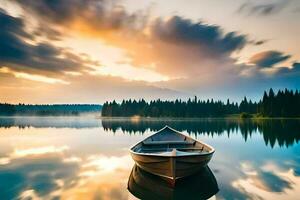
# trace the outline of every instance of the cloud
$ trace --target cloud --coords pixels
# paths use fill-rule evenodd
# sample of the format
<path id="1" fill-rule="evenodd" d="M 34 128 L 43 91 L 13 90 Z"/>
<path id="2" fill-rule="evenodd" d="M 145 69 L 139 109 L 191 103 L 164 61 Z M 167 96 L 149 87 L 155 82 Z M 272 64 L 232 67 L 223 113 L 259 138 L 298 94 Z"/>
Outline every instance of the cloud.
<path id="1" fill-rule="evenodd" d="M 245 78 L 248 78 L 250 81 L 259 83 L 260 82 L 268 83 L 269 85 L 273 85 L 273 87 L 278 87 L 278 85 L 286 85 L 283 87 L 287 87 L 299 84 L 300 64 L 297 62 L 292 63 L 291 65 L 287 65 L 286 61 L 291 58 L 291 55 L 284 54 L 283 52 L 275 51 L 264 51 L 253 55 L 254 56 L 250 57 L 248 63 L 242 64 L 240 66 L 240 75 Z M 272 86 L 267 86 L 270 87 Z"/>
<path id="2" fill-rule="evenodd" d="M 292 64 L 293 68 L 295 68 L 299 69 L 300 67 L 300 63 L 299 62 L 295 62 L 294 64 L 293 62 L 293 66 Z"/>
<path id="3" fill-rule="evenodd" d="M 231 53 L 236 50 L 243 48 L 248 43 L 246 36 L 235 32 L 230 32 L 223 35 L 222 29 L 220 26 L 207 24 L 201 21 L 197 22 L 178 16 L 173 16 L 166 20 L 158 18 L 153 22 L 148 19 L 148 15 L 142 12 L 128 13 L 125 8 L 114 3 L 110 3 L 105 0 L 93 0 L 89 1 L 77 0 L 71 1 L 67 0 L 63 1 L 39 1 L 31 0 L 24 2 L 25 1 L 16 0 L 22 8 L 35 14 L 41 20 L 45 20 L 56 25 L 73 26 L 74 22 L 77 25 L 89 26 L 93 28 L 95 32 L 101 32 L 107 30 L 120 30 L 122 35 L 124 30 L 129 31 L 138 31 L 138 33 L 133 33 L 135 37 L 138 34 L 143 34 L 146 29 L 150 28 L 152 39 L 158 39 L 170 43 L 175 43 L 179 45 L 190 45 L 197 46 L 200 48 L 211 49 L 210 53 L 221 54 Z M 261 41 L 257 43 L 261 45 Z"/>
<path id="4" fill-rule="evenodd" d="M 45 37 L 51 41 L 58 41 L 62 40 L 63 35 L 62 32 L 61 32 L 53 27 L 44 26 L 43 24 L 39 24 L 33 32 L 32 35 L 36 37 Z"/>
<path id="5" fill-rule="evenodd" d="M 105 0 L 96 0 L 88 1 L 76 0 L 71 3 L 67 0 L 58 2 L 54 1 L 36 1 L 30 0 L 25 2 L 17 0 L 15 1 L 26 11 L 33 14 L 38 20 L 47 22 L 50 27 L 70 28 L 83 34 L 101 38 L 108 44 L 124 50 L 130 59 L 128 63 L 134 66 L 153 70 L 171 78 L 179 78 L 202 74 L 203 78 L 207 80 L 213 70 L 222 66 L 232 65 L 236 61 L 231 58 L 231 54 L 242 49 L 246 44 L 254 44 L 254 42 L 248 40 L 247 36 L 234 31 L 232 32 L 224 33 L 222 27 L 208 24 L 202 21 L 193 21 L 180 16 L 173 16 L 168 19 L 157 18 L 151 20 L 148 14 L 142 11 L 131 13 L 127 12 L 125 8 L 119 5 L 115 2 L 112 3 Z"/>
<path id="6" fill-rule="evenodd" d="M 135 68 L 143 68 L 147 70 L 151 70 L 172 81 L 185 79 L 187 81 L 192 78 L 198 82 L 195 84 L 214 84 L 216 78 L 222 76 L 219 80 L 220 84 L 224 80 L 229 77 L 232 79 L 233 74 L 239 76 L 239 70 L 235 65 L 237 59 L 232 57 L 232 54 L 237 53 L 247 45 L 262 45 L 264 41 L 257 41 L 249 40 L 248 36 L 235 31 L 225 32 L 221 26 L 209 24 L 202 20 L 194 21 L 181 16 L 172 16 L 168 18 L 150 18 L 147 12 L 142 11 L 130 13 L 123 7 L 118 5 L 118 0 L 112 3 L 105 0 L 94 0 L 90 1 L 76 0 L 71 3 L 67 0 L 58 2 L 54 1 L 25 1 L 15 0 L 24 11 L 24 15 L 28 15 L 32 16 L 40 23 L 47 23 L 47 27 L 56 30 L 60 30 L 62 34 L 67 35 L 72 32 L 76 32 L 88 37 L 97 38 L 103 41 L 107 45 L 122 49 L 126 58 L 123 66 L 131 66 Z M 119 65 L 120 69 L 117 72 L 123 73 L 124 67 Z M 138 77 L 134 78 L 128 77 L 131 80 L 142 80 Z M 107 74 L 98 74 L 98 76 L 104 76 Z"/>
<path id="7" fill-rule="evenodd" d="M 122 41 L 117 44 L 126 50 L 132 65 L 144 67 L 154 70 L 171 78 L 171 79 L 197 77 L 201 80 L 205 81 L 209 80 L 214 73 L 223 72 L 227 70 L 231 70 L 236 60 L 232 58 L 232 54 L 239 51 L 250 42 L 245 35 L 235 32 L 224 33 L 222 27 L 208 24 L 202 21 L 193 21 L 180 16 L 174 16 L 167 19 L 158 18 L 150 22 L 145 31 L 144 35 L 141 33 L 130 40 Z M 112 40 L 116 41 L 117 39 Z"/>
<path id="8" fill-rule="evenodd" d="M 174 16 L 167 20 L 158 19 L 152 24 L 151 29 L 151 33 L 155 38 L 163 41 L 169 43 L 173 43 L 179 45 L 186 45 L 195 47 L 200 51 L 206 50 L 208 55 L 218 55 L 229 54 L 235 51 L 243 48 L 247 43 L 247 39 L 245 35 L 242 35 L 236 32 L 229 32 L 224 35 L 221 27 L 214 25 L 205 24 L 205 23 L 201 21 L 197 22 L 192 21 L 179 16 Z"/>
<path id="9" fill-rule="evenodd" d="M 53 24 L 49 25 L 58 24 L 68 26 L 73 23 L 78 24 L 90 26 L 100 29 L 105 30 L 128 29 L 137 29 L 143 27 L 143 23 L 146 17 L 140 13 L 135 13 L 131 14 L 127 13 L 124 7 L 116 5 L 116 1 L 111 2 L 106 0 L 92 0 L 88 1 L 82 0 L 52 0 L 40 1 L 30 0 L 26 1 L 20 0 L 15 0 L 22 8 L 34 14 L 39 18 Z"/>
<path id="10" fill-rule="evenodd" d="M 268 41 L 266 40 L 260 40 L 258 41 L 253 41 L 253 44 L 258 46 L 266 43 Z"/>
<path id="11" fill-rule="evenodd" d="M 52 85 L 47 88 L 48 94 L 42 94 L 50 98 L 43 97 L 42 103 L 46 100 L 57 102 L 57 94 L 62 94 L 60 101 L 66 102 L 75 100 L 84 102 L 97 101 L 125 98 L 138 98 L 142 96 L 148 99 L 163 97 L 176 97 L 180 94 L 179 90 L 196 93 L 200 91 L 212 91 L 212 88 L 224 88 L 224 85 L 231 86 L 244 81 L 244 74 L 250 74 L 245 82 L 255 80 L 253 77 L 258 76 L 261 80 L 271 78 L 262 75 L 262 69 L 272 69 L 277 64 L 287 60 L 290 56 L 277 51 L 262 52 L 252 57 L 249 62 L 240 64 L 240 51 L 247 51 L 250 45 L 262 45 L 267 41 L 263 40 L 253 41 L 249 36 L 238 31 L 227 31 L 220 25 L 210 24 L 204 20 L 192 20 L 183 16 L 153 17 L 144 11 L 130 12 L 117 1 L 97 0 L 86 1 L 82 0 L 72 0 L 57 1 L 13 0 L 21 8 L 24 21 L 17 17 L 11 17 L 14 21 L 19 19 L 18 31 L 11 32 L 4 30 L 5 34 L 13 38 L 10 49 L 14 47 L 19 54 L 11 56 L 10 60 L 0 60 L 1 65 L 8 67 L 14 71 L 20 71 L 28 73 L 38 73 L 49 76 L 49 74 L 70 84 L 62 85 L 54 89 Z M 99 69 L 100 64 L 76 54 L 69 49 L 56 47 L 56 44 L 65 44 L 72 48 L 74 47 L 66 42 L 68 38 L 88 38 L 92 40 L 91 55 L 97 54 L 108 57 L 117 57 L 121 60 L 109 62 L 102 62 L 101 56 L 97 57 L 103 66 Z M 104 47 L 110 47 L 120 50 L 120 57 L 107 53 L 93 49 L 98 43 Z M 240 12 L 274 13 L 277 8 L 267 9 L 257 8 L 252 11 L 251 6 L 247 5 Z M 25 31 L 24 24 L 33 19 L 39 25 L 29 34 Z M 21 98 L 22 94 L 33 94 L 19 88 L 14 90 L 19 92 L 17 96 Z M 82 41 L 78 41 L 78 45 L 73 50 L 81 50 Z M 154 79 L 149 71 L 153 72 L 158 78 Z M 46 36 L 47 40 L 40 40 L 40 36 Z M 295 70 L 283 69 L 292 74 Z M 5 79 L 9 80 L 9 74 L 5 74 Z M 12 99 L 12 95 L 7 95 L 6 99 Z M 16 88 L 16 86 L 9 83 L 9 87 Z M 149 93 L 157 95 L 149 98 Z M 141 82 L 137 80 L 145 80 L 149 83 Z M 162 79 L 167 81 L 161 82 L 155 82 Z M 3 89 L 6 95 L 8 89 Z M 111 77 L 107 75 L 113 75 L 118 77 Z M 71 41 L 77 44 L 75 39 Z M 91 68 L 91 64 L 97 67 Z M 251 3 L 252 7 L 257 4 Z M 79 76 L 70 77 L 76 74 Z"/>
<path id="12" fill-rule="evenodd" d="M 60 72 L 69 71 L 78 71 L 91 65 L 97 65 L 97 63 L 87 59 L 84 59 L 79 56 L 74 54 L 67 49 L 56 47 L 48 42 L 35 43 L 34 38 L 30 34 L 25 31 L 25 26 L 24 22 L 21 18 L 9 16 L 4 10 L 0 10 L 0 22 L 1 26 L 0 33 L 0 67 L 7 67 L 14 71 L 24 72 L 36 74 L 47 74 L 53 76 Z"/>
<path id="13" fill-rule="evenodd" d="M 296 62 L 294 62 L 291 67 L 280 67 L 277 72 L 277 74 L 288 76 L 292 76 L 299 77 L 300 73 L 300 63 Z"/>
<path id="14" fill-rule="evenodd" d="M 12 70 L 6 67 L 1 67 L 0 69 L 0 73 L 4 74 L 8 74 L 14 76 L 16 78 L 20 78 L 29 80 L 34 81 L 46 83 L 51 84 L 59 83 L 62 84 L 69 84 L 69 82 L 64 81 L 60 79 L 47 77 L 47 76 L 38 75 L 30 74 L 31 73 L 17 72 Z"/>
<path id="15" fill-rule="evenodd" d="M 265 52 L 261 52 L 254 55 L 249 59 L 249 63 L 257 65 L 259 67 L 265 68 L 268 67 L 272 67 L 277 64 L 287 60 L 292 56 L 290 55 L 286 55 L 281 52 L 277 51 L 263 51 Z"/>
<path id="16" fill-rule="evenodd" d="M 248 1 L 240 6 L 238 10 L 238 13 L 245 13 L 249 15 L 261 15 L 265 16 L 279 13 L 279 12 L 287 6 L 290 2 L 290 0 L 285 0 L 283 1 L 272 1 L 261 3 L 261 1 Z"/>

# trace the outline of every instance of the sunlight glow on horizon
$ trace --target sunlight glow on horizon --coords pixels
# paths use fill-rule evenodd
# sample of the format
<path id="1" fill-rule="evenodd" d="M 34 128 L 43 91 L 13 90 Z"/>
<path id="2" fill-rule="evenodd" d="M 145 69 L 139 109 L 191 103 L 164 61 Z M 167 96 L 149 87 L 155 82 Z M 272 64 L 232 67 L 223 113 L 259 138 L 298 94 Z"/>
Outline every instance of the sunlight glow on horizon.
<path id="1" fill-rule="evenodd" d="M 17 78 L 27 79 L 28 80 L 40 82 L 51 84 L 59 83 L 62 84 L 69 84 L 69 82 L 66 82 L 66 81 L 54 78 L 52 78 L 40 75 L 24 73 L 25 72 L 19 72 L 13 71 L 6 67 L 0 67 L 0 73 L 10 74 L 16 77 Z"/>
<path id="2" fill-rule="evenodd" d="M 68 46 L 66 47 L 71 48 L 76 52 L 88 55 L 94 60 L 100 62 L 100 66 L 91 66 L 92 70 L 87 72 L 93 75 L 106 75 L 116 77 L 120 77 L 128 80 L 135 81 L 157 82 L 162 81 L 166 81 L 170 80 L 169 77 L 160 74 L 154 71 L 144 68 L 140 67 L 132 66 L 126 55 L 126 50 L 124 50 L 105 44 L 106 43 L 100 39 L 102 38 L 95 38 L 79 35 L 75 33 L 61 42 L 63 46 Z"/>

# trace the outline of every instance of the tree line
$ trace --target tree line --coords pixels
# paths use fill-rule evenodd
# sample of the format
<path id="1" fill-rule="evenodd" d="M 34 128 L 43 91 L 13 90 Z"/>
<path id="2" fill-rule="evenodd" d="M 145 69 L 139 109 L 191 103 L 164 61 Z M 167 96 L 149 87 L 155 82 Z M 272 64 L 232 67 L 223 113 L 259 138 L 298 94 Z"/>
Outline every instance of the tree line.
<path id="1" fill-rule="evenodd" d="M 100 105 L 90 104 L 59 104 L 51 105 L 47 104 L 43 105 L 19 104 L 14 104 L 0 103 L 0 115 L 4 116 L 17 115 L 52 115 L 56 116 L 61 115 L 78 115 L 83 113 L 94 112 L 99 112 L 101 111 L 101 107 Z"/>
<path id="2" fill-rule="evenodd" d="M 200 100 L 196 97 L 183 101 L 177 98 L 175 101 L 161 100 L 160 99 L 147 102 L 143 99 L 137 100 L 124 100 L 120 103 L 113 101 L 104 103 L 102 109 L 102 116 L 113 117 L 130 117 L 134 116 L 149 117 L 189 117 L 193 118 L 198 117 L 222 117 L 235 114 L 242 114 L 242 116 L 250 116 L 254 114 L 265 117 L 300 117 L 300 94 L 298 90 L 295 91 L 286 89 L 284 90 L 280 90 L 275 94 L 272 88 L 267 92 L 265 91 L 261 100 L 257 102 L 253 102 L 245 97 L 240 103 L 230 101 L 229 99 L 225 102 L 213 100 L 215 99 L 205 100 Z"/>

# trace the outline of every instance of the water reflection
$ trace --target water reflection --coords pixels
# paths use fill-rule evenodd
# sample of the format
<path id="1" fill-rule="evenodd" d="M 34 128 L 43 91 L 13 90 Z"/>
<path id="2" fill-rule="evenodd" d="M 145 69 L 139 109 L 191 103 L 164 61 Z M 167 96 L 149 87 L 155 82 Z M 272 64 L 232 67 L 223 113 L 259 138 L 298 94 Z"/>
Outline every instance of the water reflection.
<path id="1" fill-rule="evenodd" d="M 122 199 L 128 199 L 129 194 L 126 189 L 127 181 L 128 176 L 133 165 L 133 161 L 129 155 L 127 149 L 131 144 L 136 142 L 142 138 L 137 137 L 130 141 L 127 136 L 121 133 L 104 132 L 101 127 L 84 129 L 62 128 L 36 128 L 30 127 L 22 129 L 13 127 L 9 128 L 0 128 L 0 200 L 21 199 Z"/>
<path id="2" fill-rule="evenodd" d="M 60 147 L 56 147 L 57 151 L 47 147 L 42 147 L 39 149 L 44 149 L 43 152 L 37 152 L 33 149 L 20 150 L 20 156 L 12 156 L 9 162 L 1 164 L 0 171 L 0 182 L 1 188 L 0 193 L 1 199 L 87 199 L 85 197 L 97 199 L 127 199 L 128 195 L 125 189 L 125 180 L 127 180 L 128 173 L 132 165 L 130 157 L 126 155 L 120 156 L 92 155 L 85 157 L 76 157 L 67 155 L 68 148 Z"/>
<path id="3" fill-rule="evenodd" d="M 292 168 L 288 169 L 284 169 L 280 168 L 277 164 L 273 163 L 271 164 L 266 164 L 260 167 L 261 168 L 256 168 L 252 166 L 250 172 L 248 166 L 247 169 L 243 168 L 244 175 L 232 182 L 232 187 L 240 191 L 249 199 L 298 199 L 300 192 L 299 183 L 300 185 L 300 177 L 295 174 Z"/>
<path id="4" fill-rule="evenodd" d="M 110 130 L 114 132 L 119 129 L 130 134 L 143 133 L 149 129 L 152 131 L 157 131 L 163 127 L 164 125 L 168 125 L 180 131 L 185 131 L 191 135 L 200 135 L 204 134 L 212 137 L 218 135 L 224 134 L 228 134 L 228 138 L 232 133 L 240 132 L 243 137 L 245 141 L 254 134 L 258 133 L 262 134 L 266 145 L 272 146 L 273 148 L 277 141 L 279 146 L 289 146 L 299 142 L 300 138 L 300 120 L 230 120 L 222 119 L 216 120 L 212 119 L 194 120 L 170 120 L 166 121 L 156 120 L 146 120 L 137 122 L 128 120 L 121 120 L 104 119 L 102 122 L 103 128 L 106 130 Z"/>
<path id="5" fill-rule="evenodd" d="M 300 144 L 298 144 L 300 136 L 300 121 L 294 120 L 236 121 L 232 120 L 157 121 L 159 120 L 133 121 L 121 119 L 117 120 L 106 119 L 102 121 L 93 117 L 72 117 L 56 118 L 50 117 L 36 118 L 30 117 L 14 118 L 0 118 L 0 199 L 105 199 L 135 199 L 140 197 L 131 190 L 132 194 L 127 190 L 128 178 L 134 164 L 127 150 L 134 144 L 158 130 L 167 124 L 215 147 L 216 152 L 209 166 L 218 183 L 219 191 L 211 199 L 299 199 L 300 191 Z M 163 192 L 174 197 L 193 189 L 197 184 L 186 187 L 184 183 L 179 192 Z M 192 197 L 199 197 L 200 192 L 192 192 Z M 202 180 L 193 180 L 189 183 L 200 183 Z M 147 179 L 148 175 L 144 175 L 139 180 Z M 148 184 L 142 181 L 143 190 Z M 155 185 L 163 186 L 164 183 Z M 202 188 L 194 188 L 198 191 Z"/>
<path id="6" fill-rule="evenodd" d="M 175 187 L 171 187 L 169 183 L 157 176 L 151 174 L 134 165 L 129 178 L 128 183 L 128 190 L 139 199 L 151 200 L 155 200 L 188 199 L 198 199 L 196 200 L 206 199 L 210 198 L 218 192 L 218 187 L 217 182 L 211 170 L 207 167 L 192 176 L 182 179 L 178 180 Z"/>
<path id="7" fill-rule="evenodd" d="M 13 158 L 6 164 L 2 163 L 0 169 L 1 191 L 0 190 L 1 199 L 12 199 L 42 197 L 55 197 L 55 193 L 63 187 L 65 188 L 72 187 L 76 180 L 76 175 L 79 170 L 79 165 L 74 162 L 64 162 L 62 157 L 58 153 L 50 152 L 43 152 L 45 153 L 33 154 L 24 154 Z"/>
<path id="8" fill-rule="evenodd" d="M 273 148 L 276 143 L 281 147 L 285 146 L 287 147 L 299 142 L 300 138 L 300 120 L 286 120 L 282 119 L 266 120 L 252 120 L 218 119 L 188 120 L 150 120 L 132 121 L 129 119 L 122 118 L 118 119 L 98 119 L 94 116 L 88 117 L 0 117 L 0 127 L 6 128 L 15 127 L 22 129 L 30 127 L 39 128 L 74 128 L 78 129 L 87 128 L 97 128 L 102 127 L 107 131 L 115 132 L 120 129 L 123 133 L 134 134 L 142 134 L 148 131 L 157 131 L 166 125 L 168 125 L 180 131 L 185 131 L 191 135 L 201 135 L 216 136 L 226 134 L 230 137 L 230 135 L 239 132 L 246 142 L 253 134 L 257 133 L 262 134 L 265 144 Z"/>

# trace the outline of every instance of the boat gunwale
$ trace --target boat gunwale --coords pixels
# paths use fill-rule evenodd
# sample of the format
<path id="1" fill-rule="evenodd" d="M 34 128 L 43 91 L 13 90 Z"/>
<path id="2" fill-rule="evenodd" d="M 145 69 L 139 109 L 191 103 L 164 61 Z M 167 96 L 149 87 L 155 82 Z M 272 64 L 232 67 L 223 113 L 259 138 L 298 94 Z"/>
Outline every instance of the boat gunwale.
<path id="1" fill-rule="evenodd" d="M 215 149 L 211 146 L 203 142 L 201 142 L 193 138 L 178 131 L 172 128 L 167 125 L 161 129 L 153 134 L 147 137 L 143 140 L 139 142 L 131 147 L 130 148 L 130 153 L 136 155 L 146 156 L 163 157 L 167 157 L 171 158 L 172 157 L 186 157 L 203 156 L 207 156 L 212 155 L 215 151 Z M 137 152 L 133 150 L 133 148 L 140 144 L 145 140 L 164 130 L 166 128 L 168 128 L 173 131 L 177 133 L 195 141 L 202 144 L 202 145 L 206 146 L 211 149 L 209 152 L 202 153 L 193 152 L 193 154 L 179 155 L 167 155 L 151 153 L 147 153 Z M 176 149 L 175 147 L 174 149 Z M 179 149 L 178 151 L 180 151 Z"/>

